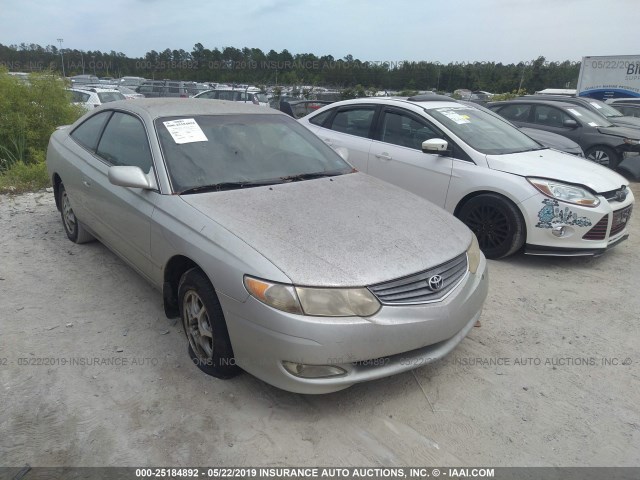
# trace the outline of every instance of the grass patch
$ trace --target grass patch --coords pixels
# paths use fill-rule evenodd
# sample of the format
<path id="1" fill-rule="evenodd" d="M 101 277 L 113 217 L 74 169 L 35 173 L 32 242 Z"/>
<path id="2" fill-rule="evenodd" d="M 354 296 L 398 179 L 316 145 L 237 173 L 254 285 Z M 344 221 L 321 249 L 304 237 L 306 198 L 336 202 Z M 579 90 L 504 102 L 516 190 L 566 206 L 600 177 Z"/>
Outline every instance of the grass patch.
<path id="1" fill-rule="evenodd" d="M 39 190 L 51 186 L 46 167 L 45 162 L 39 162 L 31 164 L 26 164 L 23 162 L 18 162 L 0 174 L 0 193 L 4 194 L 9 193 L 14 193 L 16 194 L 25 192 Z"/>

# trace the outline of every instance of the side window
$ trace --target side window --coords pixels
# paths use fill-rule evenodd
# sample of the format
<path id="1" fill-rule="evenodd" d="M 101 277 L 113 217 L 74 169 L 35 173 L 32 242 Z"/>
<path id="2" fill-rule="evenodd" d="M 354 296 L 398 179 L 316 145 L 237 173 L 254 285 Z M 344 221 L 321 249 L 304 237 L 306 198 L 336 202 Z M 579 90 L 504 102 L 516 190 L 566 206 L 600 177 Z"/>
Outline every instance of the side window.
<path id="1" fill-rule="evenodd" d="M 338 111 L 333 120 L 330 127 L 332 130 L 357 136 L 364 137 L 368 137 L 375 110 L 373 107 L 362 107 L 360 108 L 352 108 Z"/>
<path id="2" fill-rule="evenodd" d="M 92 151 L 95 151 L 101 133 L 104 126 L 112 112 L 106 111 L 108 112 L 102 112 L 89 118 L 74 130 L 70 135 L 74 140 L 86 148 Z"/>
<path id="3" fill-rule="evenodd" d="M 614 104 L 614 107 L 622 113 L 627 116 L 640 117 L 640 106 L 629 106 L 618 104 Z"/>
<path id="4" fill-rule="evenodd" d="M 420 150 L 424 141 L 433 138 L 442 138 L 442 135 L 423 122 L 421 122 L 407 115 L 396 112 L 385 111 L 382 121 L 381 141 L 397 145 Z"/>
<path id="5" fill-rule="evenodd" d="M 315 125 L 322 126 L 327 119 L 333 112 L 333 110 L 328 110 L 326 111 L 314 116 L 314 117 L 309 119 L 309 122 Z"/>
<path id="6" fill-rule="evenodd" d="M 564 120 L 571 118 L 561 110 L 557 108 L 551 106 L 543 105 L 537 105 L 535 111 L 535 123 L 548 126 L 555 127 L 562 127 Z"/>
<path id="7" fill-rule="evenodd" d="M 216 97 L 216 92 L 211 91 L 209 92 L 205 92 L 197 98 L 215 99 Z"/>
<path id="8" fill-rule="evenodd" d="M 88 101 L 90 96 L 89 94 L 82 92 L 75 91 L 71 91 L 72 95 L 72 100 L 73 102 L 77 102 L 84 103 Z"/>
<path id="9" fill-rule="evenodd" d="M 146 132 L 140 120 L 133 116 L 119 112 L 115 112 L 104 131 L 96 153 L 112 165 L 117 166 L 139 166 L 146 174 L 150 171 L 152 164 L 152 158 Z"/>
<path id="10" fill-rule="evenodd" d="M 234 92 L 232 91 L 219 91 L 218 94 L 218 99 L 223 100 L 234 100 Z"/>
<path id="11" fill-rule="evenodd" d="M 507 105 L 499 110 L 499 114 L 505 118 L 510 120 L 524 122 L 528 121 L 531 108 L 531 105 L 521 104 L 513 104 L 511 105 Z"/>

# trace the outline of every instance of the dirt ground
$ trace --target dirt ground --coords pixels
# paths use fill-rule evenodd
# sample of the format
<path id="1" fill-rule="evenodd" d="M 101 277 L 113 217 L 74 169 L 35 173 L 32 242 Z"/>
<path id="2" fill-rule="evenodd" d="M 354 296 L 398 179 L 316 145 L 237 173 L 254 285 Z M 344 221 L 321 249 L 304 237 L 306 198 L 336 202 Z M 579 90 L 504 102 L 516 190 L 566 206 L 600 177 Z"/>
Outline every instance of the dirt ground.
<path id="1" fill-rule="evenodd" d="M 352 387 L 342 392 L 315 397 L 282 392 L 245 373 L 228 382 L 207 377 L 191 364 L 181 323 L 164 317 L 160 294 L 100 243 L 76 245 L 67 240 L 50 192 L 41 192 L 17 196 L 0 196 L 0 465 L 7 466 L 143 466 L 563 466 L 640 466 L 640 291 L 640 210 L 632 220 L 632 237 L 599 259 L 519 257 L 490 262 L 490 291 L 481 322 L 446 360 L 400 375 Z M 640 200 L 640 184 L 635 183 L 633 191 Z"/>

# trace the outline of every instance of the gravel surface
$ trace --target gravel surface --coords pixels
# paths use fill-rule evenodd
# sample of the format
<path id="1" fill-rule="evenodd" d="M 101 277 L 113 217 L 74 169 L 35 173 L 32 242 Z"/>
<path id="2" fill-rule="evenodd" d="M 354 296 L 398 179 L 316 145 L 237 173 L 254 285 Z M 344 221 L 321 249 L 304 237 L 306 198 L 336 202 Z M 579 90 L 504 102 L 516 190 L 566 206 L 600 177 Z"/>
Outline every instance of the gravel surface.
<path id="1" fill-rule="evenodd" d="M 164 317 L 160 294 L 100 243 L 76 245 L 67 240 L 50 191 L 0 198 L 0 466 L 66 466 L 139 465 L 186 466 L 420 466 L 640 466 L 640 365 L 639 332 L 640 302 L 640 219 L 632 218 L 631 238 L 598 259 L 519 257 L 490 262 L 490 291 L 481 322 L 447 359 L 414 371 L 321 396 L 306 396 L 280 391 L 245 373 L 227 382 L 208 377 L 191 364 L 181 323 Z M 640 183 L 631 186 L 640 199 Z"/>

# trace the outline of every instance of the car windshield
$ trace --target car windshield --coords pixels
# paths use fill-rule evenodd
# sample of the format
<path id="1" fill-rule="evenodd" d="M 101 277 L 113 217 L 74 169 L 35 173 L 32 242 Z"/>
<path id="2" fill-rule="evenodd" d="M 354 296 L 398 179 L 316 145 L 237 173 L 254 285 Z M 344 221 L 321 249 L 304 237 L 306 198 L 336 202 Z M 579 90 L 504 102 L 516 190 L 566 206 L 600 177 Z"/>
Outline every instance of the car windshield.
<path id="1" fill-rule="evenodd" d="M 426 111 L 450 130 L 464 142 L 479 152 L 486 154 L 506 154 L 543 149 L 543 146 L 518 130 L 512 125 L 492 114 L 487 113 L 471 106 L 457 105 L 456 106 L 435 108 Z"/>
<path id="2" fill-rule="evenodd" d="M 294 181 L 327 176 L 341 175 L 352 172 L 353 168 L 329 147 L 312 133 L 294 120 L 283 115 L 264 114 L 238 115 L 230 114 L 171 117 L 164 117 L 156 120 L 155 125 L 174 191 L 180 193 L 189 191 L 220 190 Z"/>
<path id="3" fill-rule="evenodd" d="M 624 116 L 621 112 L 609 105 L 601 101 L 592 99 L 588 101 L 597 111 L 603 115 L 608 118 L 612 118 Z"/>
<path id="4" fill-rule="evenodd" d="M 266 94 L 264 93 L 258 93 L 256 94 L 255 94 L 257 98 L 260 103 L 266 103 L 268 102 L 268 98 Z"/>
<path id="5" fill-rule="evenodd" d="M 573 105 L 571 106 L 567 106 L 562 108 L 582 123 L 586 124 L 593 127 L 612 127 L 613 125 L 604 117 L 582 106 Z"/>

